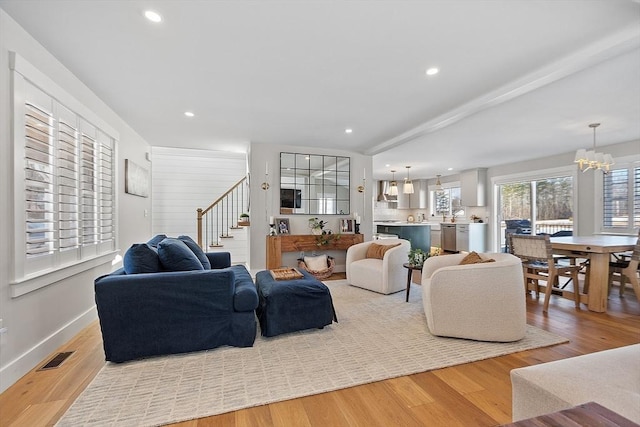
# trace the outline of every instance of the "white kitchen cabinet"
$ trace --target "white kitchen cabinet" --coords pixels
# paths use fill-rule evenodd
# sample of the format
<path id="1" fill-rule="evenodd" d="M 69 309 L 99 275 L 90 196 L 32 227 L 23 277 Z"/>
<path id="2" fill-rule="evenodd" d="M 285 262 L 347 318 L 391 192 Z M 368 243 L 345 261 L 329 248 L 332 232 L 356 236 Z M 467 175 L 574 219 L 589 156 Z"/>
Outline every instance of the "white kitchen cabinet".
<path id="1" fill-rule="evenodd" d="M 476 169 L 464 171 L 460 174 L 461 188 L 461 206 L 485 206 L 487 198 L 486 196 L 487 188 L 486 182 L 487 178 L 487 168 L 479 168 Z"/>
<path id="2" fill-rule="evenodd" d="M 471 251 L 482 252 L 486 252 L 487 244 L 487 224 L 483 223 L 472 223 L 468 224 L 456 224 L 456 250 L 469 252 Z"/>
<path id="3" fill-rule="evenodd" d="M 411 207 L 418 209 L 428 209 L 428 198 L 429 200 L 427 180 L 419 180 L 419 188 L 415 189 L 414 197 L 412 197 L 412 203 L 415 198 L 416 205 Z"/>

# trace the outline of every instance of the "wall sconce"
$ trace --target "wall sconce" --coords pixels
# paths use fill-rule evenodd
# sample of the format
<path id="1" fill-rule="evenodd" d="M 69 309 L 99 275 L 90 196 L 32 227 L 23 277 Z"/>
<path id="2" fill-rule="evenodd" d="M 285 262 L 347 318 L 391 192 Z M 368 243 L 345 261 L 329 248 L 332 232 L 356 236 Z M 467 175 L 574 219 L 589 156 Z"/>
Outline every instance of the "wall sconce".
<path id="1" fill-rule="evenodd" d="M 365 191 L 366 175 L 366 167 L 363 171 L 362 185 L 358 185 L 356 188 L 359 193 L 363 193 Z"/>
<path id="2" fill-rule="evenodd" d="M 266 162 L 265 165 L 265 180 L 261 185 L 262 190 L 268 190 L 270 187 L 269 183 L 269 179 L 268 162 Z"/>

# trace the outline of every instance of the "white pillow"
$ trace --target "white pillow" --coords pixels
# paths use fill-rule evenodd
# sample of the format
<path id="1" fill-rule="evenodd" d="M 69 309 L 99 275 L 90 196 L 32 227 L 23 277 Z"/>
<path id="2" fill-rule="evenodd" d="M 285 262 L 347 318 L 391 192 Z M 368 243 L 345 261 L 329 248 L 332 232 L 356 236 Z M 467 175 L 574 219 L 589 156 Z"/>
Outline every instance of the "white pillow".
<path id="1" fill-rule="evenodd" d="M 305 256 L 304 261 L 306 265 L 308 270 L 319 271 L 326 270 L 328 266 L 327 261 L 327 255 L 318 255 L 320 256 L 311 257 Z"/>

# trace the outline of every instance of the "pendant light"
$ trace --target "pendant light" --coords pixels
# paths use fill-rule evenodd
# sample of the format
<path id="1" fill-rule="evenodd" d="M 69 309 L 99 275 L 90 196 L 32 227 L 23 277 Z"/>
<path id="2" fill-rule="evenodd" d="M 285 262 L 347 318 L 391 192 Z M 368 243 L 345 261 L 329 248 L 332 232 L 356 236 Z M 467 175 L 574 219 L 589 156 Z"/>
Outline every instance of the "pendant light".
<path id="1" fill-rule="evenodd" d="M 596 129 L 601 123 L 593 123 L 588 126 L 593 129 L 593 149 L 589 150 L 581 149 L 577 150 L 574 162 L 578 164 L 581 171 L 585 172 L 591 169 L 601 169 L 605 174 L 609 172 L 610 168 L 614 163 L 614 161 L 611 155 L 602 153 L 596 152 Z"/>
<path id="2" fill-rule="evenodd" d="M 442 191 L 442 185 L 440 181 L 441 174 L 440 176 L 439 174 L 435 176 L 437 177 L 437 178 L 435 186 L 436 191 Z"/>
<path id="3" fill-rule="evenodd" d="M 405 180 L 403 188 L 403 193 L 406 194 L 413 194 L 414 192 L 414 188 L 409 176 L 409 170 L 412 166 L 406 166 L 407 170 L 407 177 Z"/>
<path id="4" fill-rule="evenodd" d="M 391 183 L 390 181 L 389 195 L 392 196 L 396 196 L 398 195 L 398 191 L 397 182 L 395 179 L 395 170 L 391 170 L 392 174 L 393 177 Z"/>

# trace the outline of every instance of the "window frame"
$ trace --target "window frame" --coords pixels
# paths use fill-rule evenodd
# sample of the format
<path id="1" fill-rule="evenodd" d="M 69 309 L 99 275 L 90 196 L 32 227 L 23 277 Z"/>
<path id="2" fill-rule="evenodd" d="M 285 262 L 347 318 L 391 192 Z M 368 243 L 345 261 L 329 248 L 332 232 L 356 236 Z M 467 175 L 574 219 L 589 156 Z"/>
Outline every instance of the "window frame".
<path id="1" fill-rule="evenodd" d="M 578 168 L 573 165 L 565 166 L 529 171 L 518 173 L 492 177 L 491 182 L 492 211 L 489 222 L 490 232 L 490 242 L 494 250 L 499 250 L 502 246 L 501 231 L 498 222 L 502 221 L 500 205 L 500 197 L 499 193 L 501 185 L 525 181 L 529 182 L 562 177 L 572 177 L 573 187 L 573 226 L 574 234 L 579 234 L 579 213 L 577 208 L 580 183 L 578 176 Z M 532 218 L 535 218 L 535 210 L 532 214 Z"/>
<path id="2" fill-rule="evenodd" d="M 49 285 L 81 272 L 112 261 L 117 251 L 117 208 L 118 202 L 117 163 L 111 162 L 111 194 L 113 202 L 111 213 L 115 227 L 109 240 L 83 247 L 81 239 L 78 246 L 62 251 L 58 245 L 60 228 L 58 198 L 60 190 L 57 184 L 58 180 L 57 151 L 59 133 L 58 110 L 74 113 L 79 125 L 85 124 L 96 129 L 96 136 L 100 135 L 104 142 L 107 137 L 112 161 L 117 158 L 117 151 L 119 135 L 116 130 L 14 51 L 9 53 L 9 64 L 11 72 L 11 102 L 13 114 L 12 124 L 14 209 L 12 238 L 14 246 L 10 288 L 12 297 L 17 297 Z M 53 216 L 55 249 L 42 255 L 27 257 L 26 223 L 27 209 L 25 193 L 26 189 L 25 132 L 25 105 L 30 98 L 50 103 L 53 125 L 52 146 L 50 155 L 54 158 L 52 193 L 53 201 Z"/>
<path id="3" fill-rule="evenodd" d="M 428 189 L 429 191 L 429 206 L 430 214 L 433 218 L 442 215 L 442 212 L 436 212 L 436 193 L 441 190 L 437 190 L 435 185 L 429 185 Z M 453 182 L 441 183 L 441 189 L 449 192 L 450 193 L 452 189 L 457 189 L 461 192 L 461 181 L 451 181 Z M 451 197 L 449 197 L 449 211 L 446 213 L 450 216 L 453 211 L 457 207 L 453 205 L 453 201 Z"/>
<path id="4" fill-rule="evenodd" d="M 604 184 L 605 176 L 603 173 L 601 179 L 596 179 L 596 186 L 595 191 L 598 196 L 596 201 L 597 207 L 596 229 L 598 233 L 613 235 L 637 235 L 639 227 L 635 226 L 635 216 L 640 215 L 640 212 L 636 212 L 638 204 L 635 200 L 635 195 L 639 190 L 634 188 L 635 180 L 634 170 L 640 168 L 640 156 L 624 156 L 626 157 L 616 158 L 616 162 L 610 169 L 615 170 L 625 169 L 628 171 L 627 178 L 627 193 L 629 209 L 629 222 L 627 227 L 606 227 L 604 223 L 605 217 L 604 210 L 605 196 L 604 192 L 605 188 Z"/>

